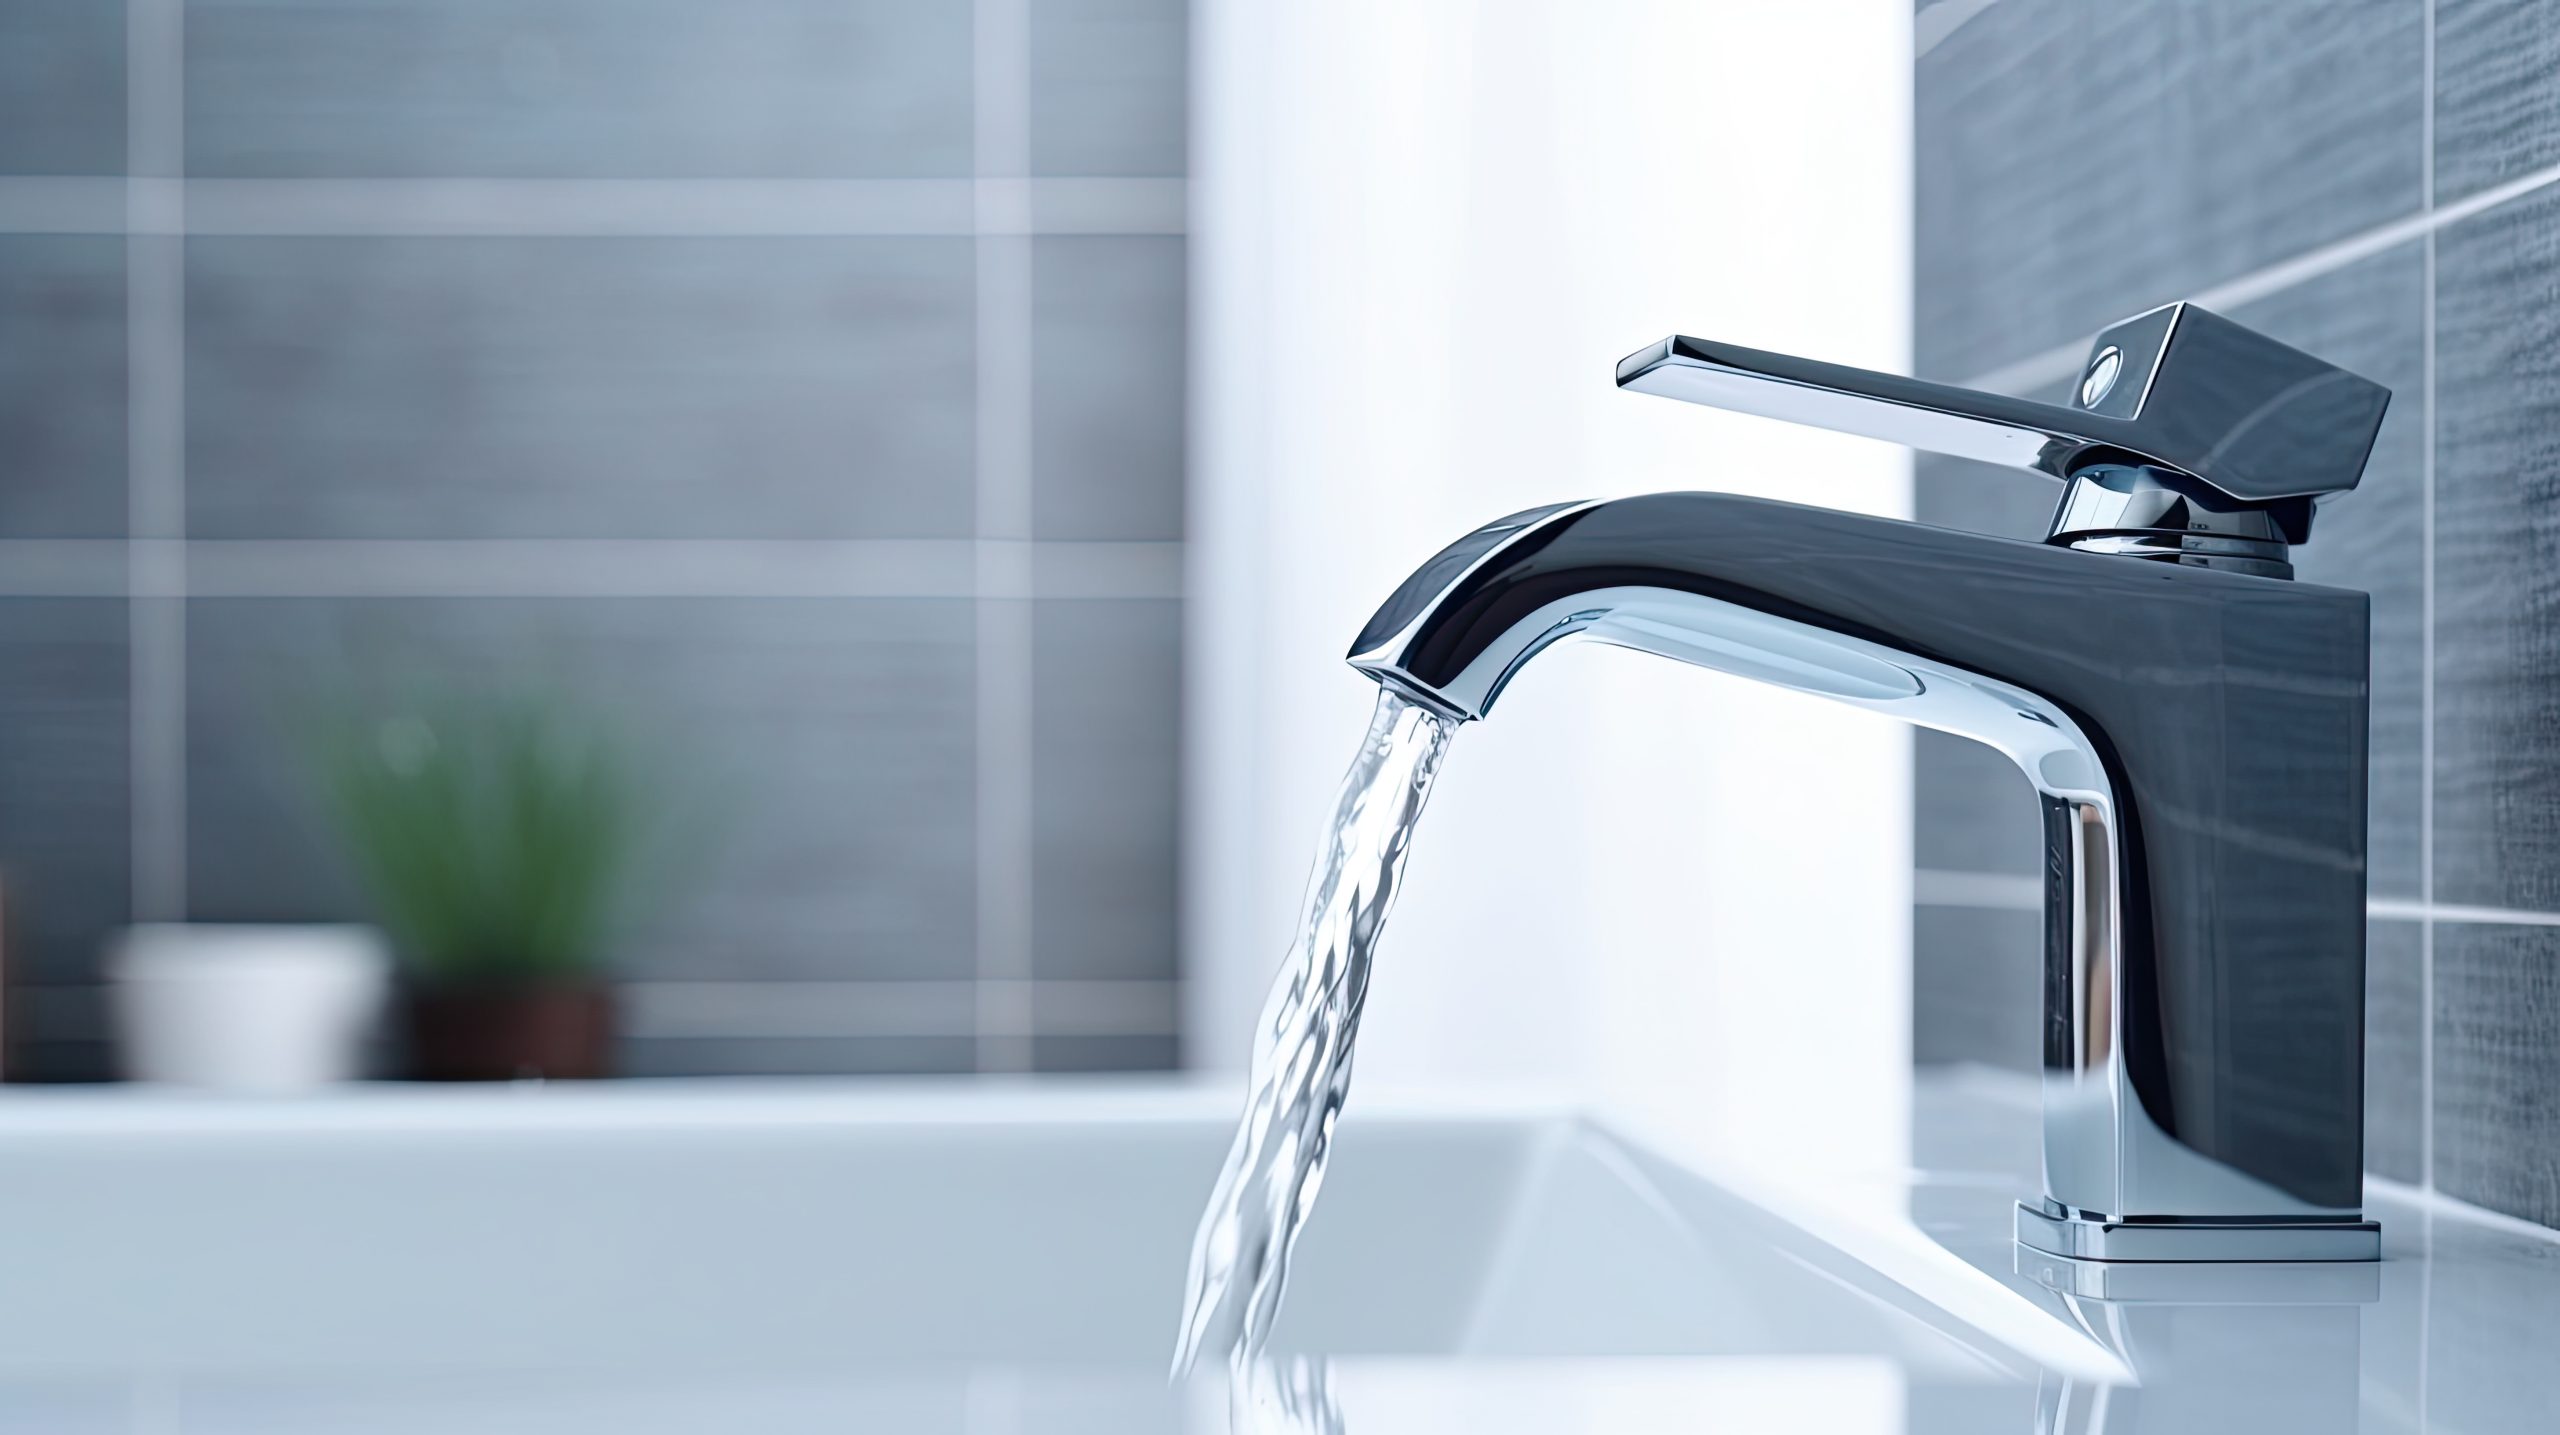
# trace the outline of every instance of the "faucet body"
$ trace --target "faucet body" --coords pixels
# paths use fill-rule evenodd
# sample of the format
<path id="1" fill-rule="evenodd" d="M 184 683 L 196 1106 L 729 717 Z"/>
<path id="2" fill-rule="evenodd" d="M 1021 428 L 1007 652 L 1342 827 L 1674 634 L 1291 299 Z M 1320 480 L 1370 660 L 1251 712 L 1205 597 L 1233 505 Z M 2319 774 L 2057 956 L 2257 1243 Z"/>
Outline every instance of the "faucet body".
<path id="1" fill-rule="evenodd" d="M 2123 1260 L 2353 1260 L 2378 1256 L 2378 1230 L 2360 1215 L 2369 598 L 2282 579 L 2282 546 L 2191 545 L 2183 533 L 2085 552 L 1819 508 L 1714 493 L 1670 493 L 1537 509 L 1486 525 L 1433 557 L 1387 600 L 1356 640 L 1349 661 L 1372 678 L 1461 721 L 1485 717 L 1521 666 L 1558 640 L 1601 640 L 1861 706 L 1986 743 L 2011 757 L 2037 790 L 2044 817 L 2044 1193 L 2019 1205 L 2020 1242 L 2065 1257 Z M 2220 498 L 2173 473 L 2171 504 Z M 2109 447 L 2091 461 L 2120 469 L 2127 455 Z"/>

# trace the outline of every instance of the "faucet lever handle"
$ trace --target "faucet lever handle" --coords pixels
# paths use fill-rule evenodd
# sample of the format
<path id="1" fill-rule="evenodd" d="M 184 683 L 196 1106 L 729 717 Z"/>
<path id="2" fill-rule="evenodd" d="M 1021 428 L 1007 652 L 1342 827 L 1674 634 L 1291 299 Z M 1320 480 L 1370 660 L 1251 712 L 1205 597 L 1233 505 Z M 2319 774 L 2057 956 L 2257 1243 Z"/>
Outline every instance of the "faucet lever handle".
<path id="1" fill-rule="evenodd" d="M 2389 400 L 2387 389 L 2189 303 L 2180 301 L 2128 319 L 2099 334 L 2077 380 L 2071 406 L 2051 404 L 1684 336 L 1670 337 L 1620 361 L 1616 376 L 1621 388 L 1886 440 L 1929 451 L 2028 469 L 2063 480 L 2092 463 L 2141 464 L 2191 478 L 2233 505 L 2268 505 L 2352 489 L 2359 480 Z"/>

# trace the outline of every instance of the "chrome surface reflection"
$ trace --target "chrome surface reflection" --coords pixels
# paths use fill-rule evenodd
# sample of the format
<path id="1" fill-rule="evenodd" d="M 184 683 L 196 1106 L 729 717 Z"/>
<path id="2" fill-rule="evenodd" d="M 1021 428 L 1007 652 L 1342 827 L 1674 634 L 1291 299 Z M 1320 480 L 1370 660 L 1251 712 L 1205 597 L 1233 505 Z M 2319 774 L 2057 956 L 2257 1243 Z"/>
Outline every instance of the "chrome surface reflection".
<path id="1" fill-rule="evenodd" d="M 2283 545 L 2307 540 L 2315 502 L 2357 486 L 2391 396 L 2379 386 L 2189 303 L 2172 303 L 2123 321 L 2096 337 L 2072 406 L 2059 406 L 1677 335 L 1621 360 L 1616 380 L 1633 390 L 1901 443 L 1912 447 L 2043 473 L 2067 484 L 2048 541 L 2065 542 L 2130 533 L 2226 535 L 2256 541 L 2259 550 L 2239 555 L 2207 547 L 2181 560 L 2260 576 L 2289 577 Z"/>
<path id="2" fill-rule="evenodd" d="M 2355 485 L 2389 395 L 2374 385 L 2191 306 L 2169 305 L 2103 334 L 2080 409 L 2045 405 L 1680 337 L 1623 360 L 1622 386 L 2036 469 L 2070 485 L 2046 544 L 2017 543 L 1887 519 L 1704 492 L 1542 507 L 1492 523 L 1438 553 L 1390 596 L 1354 642 L 1348 661 L 1388 688 L 1462 721 L 1484 717 L 1530 659 L 1564 639 L 1598 640 L 1892 715 L 1994 746 L 2027 775 L 2045 807 L 2045 1191 L 2016 1211 L 2018 1240 L 2064 1256 L 2138 1260 L 2373 1260 L 2379 1237 L 2360 1212 L 2368 598 L 2287 581 L 2286 544 L 2308 537 L 2311 500 Z"/>

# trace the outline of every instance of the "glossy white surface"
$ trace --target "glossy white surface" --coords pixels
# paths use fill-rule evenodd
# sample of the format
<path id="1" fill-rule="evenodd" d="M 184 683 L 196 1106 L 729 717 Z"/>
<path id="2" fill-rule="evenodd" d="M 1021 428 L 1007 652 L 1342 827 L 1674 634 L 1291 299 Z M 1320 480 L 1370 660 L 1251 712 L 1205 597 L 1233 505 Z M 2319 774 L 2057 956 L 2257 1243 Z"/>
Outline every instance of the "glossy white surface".
<path id="1" fill-rule="evenodd" d="M 987 1435 L 1223 1429 L 1215 1390 L 1168 1391 L 1161 1377 L 1189 1223 L 1223 1146 L 1232 1092 L 1108 1084 L 986 1090 L 931 1083 L 813 1086 L 688 1084 L 582 1090 L 374 1091 L 297 1104 L 100 1092 L 11 1095 L 0 1107 L 0 1428 L 76 1432 L 887 1430 Z M 2066 1299 L 2014 1270 L 2006 1207 L 2031 1176 L 2036 1128 L 2024 1082 L 1922 1082 L 1912 1132 L 1923 1170 L 1802 1201 L 1773 1169 L 1720 1178 L 1658 1158 L 1550 1104 L 1499 1098 L 1358 1098 L 1282 1326 L 1284 1346 L 1317 1354 L 1349 1430 L 2286 1431 L 2532 1429 L 2560 1396 L 2539 1341 L 2560 1322 L 2560 1241 L 2385 1196 L 2375 1201 L 2391 1250 L 2370 1292 L 2302 1286 L 2276 1271 L 2154 1284 L 2132 1300 Z"/>

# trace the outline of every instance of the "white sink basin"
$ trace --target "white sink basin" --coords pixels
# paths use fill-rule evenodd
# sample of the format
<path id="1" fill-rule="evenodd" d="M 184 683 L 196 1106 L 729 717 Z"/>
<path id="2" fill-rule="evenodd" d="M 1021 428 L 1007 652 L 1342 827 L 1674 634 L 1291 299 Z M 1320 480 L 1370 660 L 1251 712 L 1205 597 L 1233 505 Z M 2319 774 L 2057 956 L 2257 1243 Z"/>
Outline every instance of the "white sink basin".
<path id="1" fill-rule="evenodd" d="M 457 1094 L 392 1090 L 298 1106 L 106 1097 L 0 1109 L 9 1176 L 0 1183 L 0 1374 L 829 1366 L 840 1364 L 1104 1362 L 1151 1368 L 1168 1354 L 1189 1233 L 1228 1136 L 1230 1096 L 1194 1090 L 1024 1090 L 1004 1095 L 925 1086 Z M 1592 1127 L 1561 1113 L 1423 1110 L 1361 1106 L 1345 1122 L 1321 1213 L 1303 1244 L 1279 1345 L 1341 1355 L 1497 1355 L 1867 1353 L 1968 1363 L 1958 1332 L 1843 1285 L 1815 1248 L 1709 1184 L 1656 1170 Z"/>
<path id="2" fill-rule="evenodd" d="M 517 1093 L 384 1088 L 292 1104 L 99 1091 L 0 1098 L 0 1428 L 155 1432 L 439 1431 L 880 1430 L 986 1435 L 1224 1428 L 1214 1397 L 1168 1392 L 1163 1378 L 1192 1225 L 1230 1133 L 1232 1093 L 1167 1085 L 989 1088 L 937 1083 L 832 1086 L 676 1083 Z M 1785 1391 L 1784 1410 L 1836 1413 L 1816 1389 L 1899 1427 L 1903 1380 L 2006 1385 L 2052 1361 L 1879 1265 L 1560 1110 L 1362 1098 L 1348 1118 L 1275 1344 L 1334 1358 L 1366 1407 L 1437 1412 L 1484 1431 L 1505 1411 L 1548 1411 L 1521 1429 L 1572 1430 L 1548 1384 L 1567 1371 L 1607 1392 L 1649 1389 L 1672 1411 L 1759 1410 L 1733 1392 Z M 1966 1267 L 2050 1340 L 2076 1338 Z M 1412 1413 L 1398 1429 L 1440 1428 L 1442 1416 Z"/>

